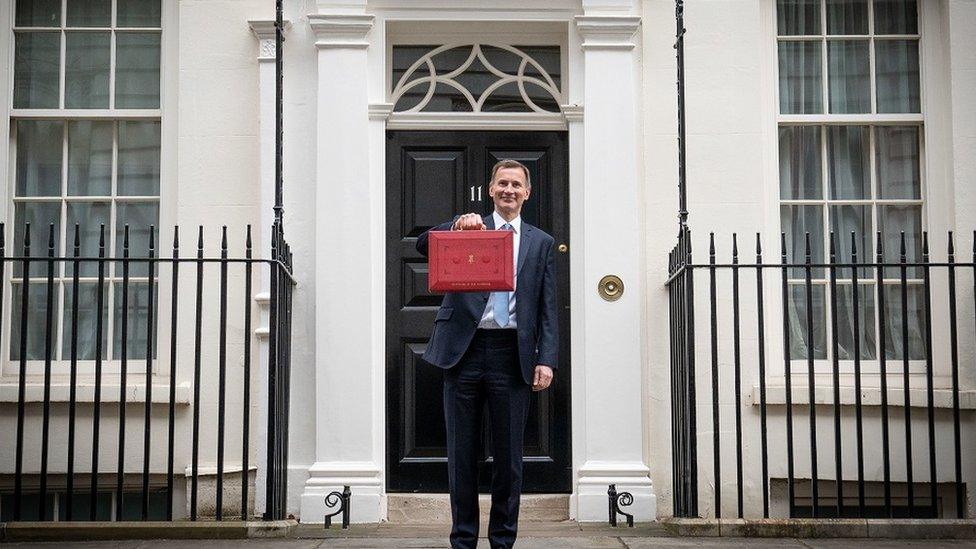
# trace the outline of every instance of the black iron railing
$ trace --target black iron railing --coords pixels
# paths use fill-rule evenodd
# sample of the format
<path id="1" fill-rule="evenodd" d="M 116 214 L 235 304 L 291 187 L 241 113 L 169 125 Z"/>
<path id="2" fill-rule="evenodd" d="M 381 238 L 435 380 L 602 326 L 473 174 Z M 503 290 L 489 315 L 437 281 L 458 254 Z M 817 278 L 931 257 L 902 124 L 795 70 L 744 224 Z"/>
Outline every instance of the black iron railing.
<path id="1" fill-rule="evenodd" d="M 195 255 L 181 257 L 178 227 L 174 227 L 171 257 L 157 253 L 155 227 L 148 227 L 148 246 L 137 251 L 130 244 L 129 225 L 124 226 L 116 257 L 108 257 L 105 225 L 98 226 L 97 256 L 83 256 L 80 226 L 73 226 L 71 253 L 58 257 L 54 224 L 46 228 L 42 254 L 37 254 L 30 225 L 26 225 L 14 254 L 8 255 L 3 224 L 0 229 L 0 311 L 4 311 L 5 289 L 12 289 L 10 319 L 1 324 L 0 340 L 9 338 L 10 354 L 2 360 L 17 371 L 16 431 L 5 441 L 15 446 L 12 463 L 2 464 L 3 473 L 13 472 L 13 488 L 7 511 L 11 520 L 53 520 L 49 507 L 49 483 L 54 477 L 63 489 L 62 520 L 105 520 L 104 503 L 99 497 L 114 490 L 112 519 L 174 519 L 174 510 L 185 507 L 187 519 L 198 519 L 200 457 L 216 455 L 214 519 L 224 520 L 226 425 L 241 422 L 241 474 L 239 518 L 246 519 L 252 496 L 249 492 L 250 417 L 252 402 L 252 320 L 254 275 L 270 281 L 267 371 L 267 454 L 265 519 L 279 519 L 285 516 L 292 295 L 292 255 L 277 222 L 271 232 L 271 258 L 253 259 L 250 225 L 245 232 L 243 257 L 229 256 L 227 227 L 221 231 L 219 257 L 205 257 L 203 227 L 198 228 Z M 176 472 L 178 425 L 176 383 L 187 367 L 192 369 L 189 473 Z M 67 441 L 52 440 L 52 366 L 68 368 Z M 167 406 L 165 489 L 156 480 L 150 487 L 152 455 L 153 406 Z M 242 339 L 229 344 L 241 349 L 242 385 L 238 418 L 227 414 L 228 327 Z M 98 454 L 104 438 L 102 414 L 116 413 L 118 458 L 110 481 Z M 78 420 L 79 363 L 89 364 L 93 393 L 90 422 Z M 216 417 L 201 418 L 201 387 L 216 368 Z M 27 386 L 31 361 L 43 365 L 43 396 L 38 407 L 26 398 Z M 126 422 L 142 411 L 143 438 L 135 448 L 126 440 Z M 128 402 L 129 390 L 136 387 L 129 369 L 134 363 L 142 368 L 143 402 Z M 153 398 L 154 377 L 168 370 L 168 394 L 164 403 Z M 185 488 L 190 503 L 174 502 L 176 476 L 188 476 Z M 53 451 L 66 452 L 66 468 L 52 473 L 48 461 Z M 36 511 L 25 508 L 25 481 L 36 483 Z M 114 338 L 107 342 L 109 292 L 115 301 Z M 118 384 L 118 403 L 103 401 L 106 379 Z M 25 467 L 25 450 L 40 445 L 39 467 Z M 150 494 L 164 495 L 163 516 L 150 514 Z M 216 424 L 216 440 L 201 440 L 201 421 Z M 159 364 L 157 341 L 169 347 L 168 364 Z M 43 304 L 32 309 L 32 288 L 43 288 Z M 139 512 L 124 511 L 126 499 L 139 497 Z M 57 295 L 63 284 L 63 308 L 71 313 L 59 319 Z M 91 465 L 81 472 L 74 462 L 85 451 Z M 90 304 L 79 292 L 85 283 L 95 289 Z M 27 423 L 40 417 L 41 433 L 27 432 Z M 239 318 L 228 318 L 230 302 L 238 301 Z M 85 337 L 94 349 L 79 349 L 79 336 Z M 147 297 L 134 306 L 129 302 L 144 289 Z M 131 468 L 141 449 L 141 468 Z M 203 357 L 216 349 L 216 363 Z M 88 310 L 88 322 L 79 321 L 79 313 Z M 39 335 L 36 323 L 28 320 L 44 318 Z M 158 289 L 170 289 L 168 303 Z M 217 285 L 216 296 L 204 291 Z M 210 317 L 217 308 L 217 323 Z M 137 340 L 141 349 L 129 348 Z M 65 343 L 55 340 L 61 332 Z M 159 317 L 165 309 L 169 319 Z"/>
<path id="2" fill-rule="evenodd" d="M 792 517 L 966 517 L 966 478 L 973 478 L 973 456 L 962 456 L 961 429 L 972 426 L 972 415 L 960 407 L 960 369 L 976 366 L 960 363 L 959 332 L 971 333 L 976 287 L 957 289 L 958 278 L 976 279 L 976 232 L 971 261 L 958 261 L 951 231 L 945 241 L 945 261 L 931 260 L 927 233 L 915 244 L 902 233 L 897 252 L 886 254 L 881 233 L 876 236 L 873 261 L 858 252 L 859 235 L 852 234 L 848 245 L 831 233 L 825 245 L 827 262 L 816 261 L 809 234 L 790 251 L 785 234 L 780 237 L 780 263 L 764 263 L 761 236 L 755 235 L 755 263 L 740 263 L 737 236 L 730 237 L 731 263 L 717 263 L 714 233 L 709 238 L 708 263 L 693 263 L 690 231 L 683 228 L 669 258 L 674 516 L 700 517 L 699 497 L 710 498 L 707 506 L 715 517 L 723 516 L 723 488 L 734 487 L 736 516 L 771 517 L 771 486 L 778 481 L 785 491 L 784 513 Z M 949 381 L 939 392 L 948 391 L 952 403 L 935 407 L 935 366 Z M 865 448 L 881 455 L 881 474 L 865 473 Z M 880 393 L 880 403 L 863 402 L 868 378 Z M 778 363 L 782 352 L 782 377 L 772 378 L 768 356 Z M 949 330 L 933 344 L 933 317 Z M 771 378 L 784 398 L 770 403 Z M 781 462 L 771 461 L 770 452 L 785 452 L 785 472 Z M 757 393 L 744 401 L 743 380 Z M 925 391 L 922 402 L 912 402 L 912 389 Z M 852 385 L 853 397 L 842 402 L 841 391 Z M 703 481 L 699 476 L 699 464 L 711 469 Z M 889 399 L 891 389 L 904 393 L 897 402 Z M 914 406 L 926 420 L 913 424 Z M 900 435 L 890 427 L 897 420 L 905 426 Z M 779 278 L 778 287 L 766 287 L 770 277 Z M 934 365 L 933 348 L 939 348 L 940 363 Z M 696 410 L 709 410 L 709 417 L 697 418 Z M 817 386 L 829 392 L 817 400 Z M 761 486 L 762 515 L 756 489 Z M 750 306 L 745 320 L 741 305 Z M 793 416 L 806 411 L 806 421 Z M 703 361 L 709 370 L 695 370 Z"/>

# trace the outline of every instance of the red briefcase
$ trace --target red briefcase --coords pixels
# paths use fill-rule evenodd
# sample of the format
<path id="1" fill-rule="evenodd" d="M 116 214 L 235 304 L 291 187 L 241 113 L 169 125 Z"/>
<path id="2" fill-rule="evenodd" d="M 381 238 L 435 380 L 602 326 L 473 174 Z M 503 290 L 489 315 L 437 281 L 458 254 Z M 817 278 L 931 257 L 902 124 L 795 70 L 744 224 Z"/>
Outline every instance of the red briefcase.
<path id="1" fill-rule="evenodd" d="M 514 263 L 513 256 L 514 232 L 506 230 L 464 230 L 462 231 L 431 231 L 429 235 L 429 265 L 428 284 L 430 292 L 459 292 L 510 291 L 514 290 Z"/>

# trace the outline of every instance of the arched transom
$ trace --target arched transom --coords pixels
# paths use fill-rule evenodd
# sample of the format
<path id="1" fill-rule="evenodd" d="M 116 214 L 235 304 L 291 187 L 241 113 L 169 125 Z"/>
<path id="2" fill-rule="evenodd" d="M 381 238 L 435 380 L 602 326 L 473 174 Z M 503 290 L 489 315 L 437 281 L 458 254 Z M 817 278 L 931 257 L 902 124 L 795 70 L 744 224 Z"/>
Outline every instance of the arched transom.
<path id="1" fill-rule="evenodd" d="M 391 102 L 395 112 L 494 112 L 559 113 L 561 101 L 560 75 L 561 59 L 559 46 L 514 46 L 492 43 L 421 45 L 393 45 Z"/>

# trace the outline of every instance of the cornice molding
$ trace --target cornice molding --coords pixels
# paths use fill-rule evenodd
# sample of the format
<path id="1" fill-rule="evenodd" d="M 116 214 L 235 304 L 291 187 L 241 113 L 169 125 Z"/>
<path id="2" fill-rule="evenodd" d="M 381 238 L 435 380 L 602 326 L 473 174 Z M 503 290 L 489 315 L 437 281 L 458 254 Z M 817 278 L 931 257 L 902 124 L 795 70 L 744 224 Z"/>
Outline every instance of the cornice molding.
<path id="1" fill-rule="evenodd" d="M 275 27 L 275 20 L 263 20 L 249 20 L 248 23 L 252 32 L 259 41 L 259 48 L 258 59 L 263 61 L 270 60 L 274 60 L 276 55 L 276 45 L 275 40 L 276 36 Z M 283 27 L 286 32 L 292 26 L 289 20 L 283 20 Z"/>
<path id="2" fill-rule="evenodd" d="M 641 17 L 632 15 L 584 15 L 574 17 L 578 31 L 584 39 L 581 49 L 588 50 L 632 50 L 636 44 L 633 38 L 641 24 Z"/>
<path id="3" fill-rule="evenodd" d="M 579 122 L 583 120 L 584 109 L 582 105 L 573 104 L 571 105 L 562 105 L 561 110 L 567 122 Z"/>
<path id="4" fill-rule="evenodd" d="M 374 24 L 375 16 L 370 14 L 309 14 L 308 18 L 310 27 L 316 36 L 316 48 L 366 49 L 370 45 L 366 38 Z"/>
<path id="5" fill-rule="evenodd" d="M 387 120 L 393 112 L 394 106 L 392 103 L 373 103 L 368 106 L 369 120 Z"/>

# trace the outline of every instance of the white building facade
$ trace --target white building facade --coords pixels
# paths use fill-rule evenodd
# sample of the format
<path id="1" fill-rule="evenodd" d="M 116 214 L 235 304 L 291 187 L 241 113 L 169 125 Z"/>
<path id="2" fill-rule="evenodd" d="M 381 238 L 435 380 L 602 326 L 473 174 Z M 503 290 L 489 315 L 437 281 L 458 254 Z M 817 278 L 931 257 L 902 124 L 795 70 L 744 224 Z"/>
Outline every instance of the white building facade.
<path id="1" fill-rule="evenodd" d="M 528 435 L 527 492 L 569 494 L 568 515 L 580 521 L 606 521 L 608 484 L 634 495 L 628 512 L 645 521 L 674 514 L 673 373 L 668 257 L 678 234 L 678 160 L 674 2 L 661 0 L 381 1 L 286 0 L 284 4 L 284 232 L 294 256 L 286 510 L 304 522 L 323 522 L 326 494 L 349 485 L 354 523 L 387 521 L 390 494 L 444 492 L 438 375 L 417 361 L 436 313 L 437 298 L 426 292 L 425 263 L 412 252 L 411 239 L 443 217 L 487 207 L 485 172 L 496 158 L 512 156 L 531 165 L 534 181 L 530 220 L 554 235 L 559 251 L 562 355 L 552 394 L 537 396 Z M 971 261 L 976 203 L 976 5 L 966 0 L 704 0 L 685 4 L 687 196 L 695 265 L 708 263 L 708 232 L 715 232 L 718 263 L 729 263 L 733 232 L 744 264 L 752 261 L 758 233 L 770 262 L 779 262 L 780 233 L 789 241 L 789 258 L 802 263 L 805 232 L 811 234 L 813 263 L 826 263 L 829 233 L 858 235 L 863 255 L 874 255 L 876 230 L 890 251 L 905 231 L 912 261 L 920 258 L 922 231 L 929 232 L 933 261 L 946 262 L 946 234 L 953 230 L 959 262 Z M 207 256 L 218 256 L 221 226 L 228 227 L 231 250 L 244 250 L 244 226 L 253 225 L 254 256 L 268 256 L 275 196 L 275 82 L 274 3 L 256 0 L 143 0 L 133 13 L 116 1 L 88 2 L 11 2 L 0 11 L 1 111 L 10 130 L 0 160 L 8 176 L 2 189 L 9 257 L 24 242 L 18 226 L 56 224 L 58 254 L 70 255 L 73 225 L 82 224 L 84 253 L 97 253 L 97 224 L 107 224 L 110 256 L 120 256 L 122 225 L 133 225 L 133 246 L 147 246 L 149 223 L 159 227 L 158 250 L 169 254 L 174 224 L 181 227 L 182 256 L 195 255 L 197 226 L 203 226 Z M 717 303 L 721 481 L 714 478 L 708 278 L 699 270 L 695 295 L 700 514 L 715 515 L 714 486 L 722 488 L 722 516 L 736 515 L 735 409 L 741 414 L 744 516 L 763 516 L 763 486 L 769 484 L 772 516 L 787 516 L 784 359 L 792 365 L 796 455 L 809 455 L 807 352 L 814 353 L 821 481 L 834 479 L 832 357 L 839 352 L 843 440 L 855 439 L 854 402 L 864 400 L 864 475 L 873 505 L 881 479 L 879 339 L 898 349 L 900 332 L 882 330 L 873 297 L 862 303 L 864 376 L 859 399 L 854 395 L 853 337 L 834 342 L 827 324 L 826 273 L 817 274 L 816 329 L 806 330 L 802 274 L 790 277 L 790 347 L 785 344 L 778 270 L 767 274 L 765 339 L 756 334 L 756 286 L 742 292 L 742 347 L 734 378 L 730 279 L 720 274 Z M 153 488 L 166 487 L 169 410 L 175 407 L 175 516 L 188 515 L 193 422 L 200 421 L 198 473 L 209 491 L 217 468 L 215 415 L 226 408 L 226 475 L 247 474 L 254 514 L 265 509 L 269 274 L 255 267 L 252 293 L 229 306 L 225 404 L 217 382 L 218 270 L 207 271 L 202 350 L 195 346 L 192 319 L 174 334 L 166 322 L 174 308 L 194 318 L 191 266 L 173 286 L 160 266 L 156 360 L 133 354 L 127 384 L 120 388 L 121 305 L 110 301 L 103 387 L 113 411 L 104 414 L 100 474 L 115 473 L 119 391 L 134 400 L 127 426 L 126 474 L 143 472 L 143 399 L 154 426 L 147 443 Z M 958 277 L 958 391 L 953 391 L 950 321 L 932 304 L 932 367 L 925 365 L 922 295 L 912 286 L 908 356 L 890 354 L 891 476 L 901 506 L 907 455 L 914 456 L 916 482 L 928 481 L 927 373 L 931 371 L 941 514 L 955 517 L 952 396 L 958 395 L 962 482 L 976 481 L 976 384 L 973 267 L 960 267 Z M 67 349 L 71 271 L 58 271 L 55 349 L 50 383 L 51 475 L 64 477 L 71 377 Z M 0 376 L 0 426 L 15 433 L 21 381 L 17 296 L 24 281 L 8 262 Z M 45 345 L 39 336 L 28 345 L 24 474 L 38 476 Z M 94 365 L 78 369 L 76 467 L 91 470 Z M 769 409 L 769 475 L 760 472 L 760 360 L 764 360 Z M 3 510 L 11 503 L 16 444 L 0 449 Z M 905 448 L 903 359 L 908 363 L 914 447 Z M 146 316 L 150 277 L 135 272 L 133 314 Z M 844 444 L 842 475 L 856 479 L 854 443 Z M 947 301 L 948 291 L 942 271 L 932 281 L 933 304 Z M 231 271 L 229 286 L 243 296 L 243 271 Z M 795 475 L 801 481 L 811 479 L 810 464 L 798 458 Z M 601 280 L 616 275 L 623 286 L 608 294 Z M 43 306 L 28 317 L 43 334 Z M 902 310 L 887 310 L 888 325 L 901 325 Z M 105 505 L 118 501 L 112 475 Z M 148 338 L 130 336 L 129 344 L 144 349 Z M 63 495 L 63 480 L 53 480 L 49 491 Z M 195 382 L 193 360 L 202 361 L 202 376 Z M 868 275 L 863 295 L 877 291 Z M 42 272 L 35 300 L 44 300 Z M 248 411 L 249 434 L 238 418 Z M 253 309 L 250 330 L 241 318 Z"/>

